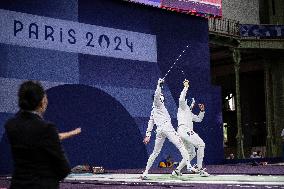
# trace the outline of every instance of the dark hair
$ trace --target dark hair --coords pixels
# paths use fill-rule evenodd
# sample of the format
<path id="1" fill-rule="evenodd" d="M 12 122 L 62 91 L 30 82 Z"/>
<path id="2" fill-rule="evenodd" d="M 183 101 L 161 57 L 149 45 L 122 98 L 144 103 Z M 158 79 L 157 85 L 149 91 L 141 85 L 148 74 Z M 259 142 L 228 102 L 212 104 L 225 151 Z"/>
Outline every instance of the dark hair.
<path id="1" fill-rule="evenodd" d="M 44 97 L 45 93 L 44 89 L 39 81 L 27 81 L 23 83 L 22 83 L 18 92 L 18 103 L 19 107 L 23 110 L 34 111 L 40 104 L 40 103 Z"/>

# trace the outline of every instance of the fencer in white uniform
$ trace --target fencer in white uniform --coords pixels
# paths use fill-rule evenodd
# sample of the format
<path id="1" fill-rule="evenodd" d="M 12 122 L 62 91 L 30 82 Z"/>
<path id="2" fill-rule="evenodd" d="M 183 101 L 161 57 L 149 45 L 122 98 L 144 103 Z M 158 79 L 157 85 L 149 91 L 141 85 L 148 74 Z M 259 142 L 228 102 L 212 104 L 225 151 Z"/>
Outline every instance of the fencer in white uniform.
<path id="1" fill-rule="evenodd" d="M 189 86 L 189 82 L 190 81 L 186 80 L 183 82 L 184 86 L 184 87 L 180 95 L 179 102 L 179 106 L 177 115 L 178 123 L 178 127 L 177 131 L 188 151 L 189 157 L 189 161 L 191 161 L 196 155 L 195 147 L 196 149 L 197 147 L 197 164 L 195 168 L 198 170 L 196 172 L 200 174 L 202 176 L 210 176 L 202 166 L 204 155 L 205 145 L 204 141 L 200 138 L 198 134 L 193 131 L 193 122 L 200 122 L 203 120 L 205 112 L 205 108 L 203 104 L 198 104 L 200 109 L 200 111 L 198 115 L 193 114 L 192 112 L 195 102 L 193 98 L 190 107 L 187 103 L 186 96 Z M 186 164 L 187 159 L 183 160 L 182 161 L 173 174 L 179 175 L 181 170 Z"/>
<path id="2" fill-rule="evenodd" d="M 154 99 L 150 118 L 149 120 L 145 138 L 143 139 L 144 144 L 148 144 L 150 140 L 151 135 L 151 131 L 153 130 L 154 125 L 156 125 L 156 137 L 154 149 L 147 162 L 146 168 L 141 177 L 141 179 L 147 179 L 148 172 L 156 158 L 159 154 L 166 138 L 168 138 L 170 142 L 172 142 L 179 150 L 182 156 L 184 162 L 188 169 L 196 170 L 190 165 L 188 153 L 181 139 L 178 134 L 175 130 L 172 125 L 170 116 L 164 104 L 164 97 L 161 90 L 161 86 L 164 81 L 163 79 L 159 79 L 157 87 L 154 95 Z"/>

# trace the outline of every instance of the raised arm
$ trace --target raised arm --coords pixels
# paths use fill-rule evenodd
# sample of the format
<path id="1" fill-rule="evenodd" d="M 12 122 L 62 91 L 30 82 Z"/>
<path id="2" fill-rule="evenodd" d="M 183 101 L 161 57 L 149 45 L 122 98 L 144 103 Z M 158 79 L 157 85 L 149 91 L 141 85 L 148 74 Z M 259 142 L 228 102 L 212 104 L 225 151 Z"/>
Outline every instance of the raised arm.
<path id="1" fill-rule="evenodd" d="M 184 87 L 180 95 L 179 100 L 179 107 L 184 110 L 186 108 L 187 104 L 186 100 L 185 99 L 189 86 L 189 81 L 187 80 L 186 79 L 183 83 Z"/>
<path id="2" fill-rule="evenodd" d="M 164 80 L 160 78 L 158 81 L 158 82 L 154 96 L 154 104 L 157 108 L 158 107 L 162 105 L 162 102 L 160 100 L 161 93 L 162 91 L 161 86 L 164 81 Z"/>
<path id="3" fill-rule="evenodd" d="M 196 122 L 201 122 L 203 120 L 205 113 L 205 108 L 204 104 L 198 104 L 198 105 L 200 109 L 200 111 L 198 115 L 193 115 L 193 121 Z"/>

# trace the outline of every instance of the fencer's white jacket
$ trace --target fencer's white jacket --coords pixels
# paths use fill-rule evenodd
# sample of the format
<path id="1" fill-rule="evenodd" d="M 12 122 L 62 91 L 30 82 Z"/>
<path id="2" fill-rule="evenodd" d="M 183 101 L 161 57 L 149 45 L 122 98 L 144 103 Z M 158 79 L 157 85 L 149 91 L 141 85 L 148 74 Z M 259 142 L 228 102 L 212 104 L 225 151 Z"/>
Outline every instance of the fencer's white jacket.
<path id="1" fill-rule="evenodd" d="M 154 100 L 153 104 L 150 118 L 148 122 L 148 128 L 147 126 L 146 136 L 150 137 L 151 136 L 151 132 L 153 129 L 153 128 L 155 124 L 157 128 L 156 130 L 157 132 L 162 130 L 165 131 L 175 131 L 171 123 L 171 118 L 164 104 L 165 103 L 160 100 L 161 92 L 161 88 L 158 84 L 154 95 Z"/>
<path id="2" fill-rule="evenodd" d="M 202 121 L 204 117 L 205 111 L 200 111 L 198 115 L 193 114 L 191 109 L 189 105 L 187 104 L 187 100 L 185 99 L 188 88 L 186 87 L 184 87 L 184 88 L 180 95 L 179 102 L 179 106 L 177 116 L 178 124 L 178 128 L 179 130 L 182 129 L 187 132 L 188 132 L 191 130 L 193 130 L 193 122 L 200 122 Z"/>

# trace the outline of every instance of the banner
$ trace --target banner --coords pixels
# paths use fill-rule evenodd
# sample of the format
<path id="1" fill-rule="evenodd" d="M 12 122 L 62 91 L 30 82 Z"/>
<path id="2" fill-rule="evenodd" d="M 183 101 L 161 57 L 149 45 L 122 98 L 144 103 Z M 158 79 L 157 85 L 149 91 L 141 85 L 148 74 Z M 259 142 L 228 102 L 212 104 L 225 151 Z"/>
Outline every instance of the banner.
<path id="1" fill-rule="evenodd" d="M 193 1 L 202 3 L 207 4 L 209 4 L 221 7 L 221 0 L 193 0 Z"/>
<path id="2" fill-rule="evenodd" d="M 157 62 L 157 57 L 156 36 L 154 35 L 104 27 L 63 20 L 33 15 L 0 9 L 0 43 L 46 49 L 94 55 L 118 58 L 135 60 L 153 62 Z"/>
<path id="3" fill-rule="evenodd" d="M 284 25 L 255 25 L 243 24 L 241 25 L 240 26 L 240 35 L 243 37 L 254 37 L 271 38 L 284 38 Z"/>
<path id="4" fill-rule="evenodd" d="M 161 1 L 163 0 L 130 0 L 130 1 L 143 4 L 148 5 L 149 5 L 157 7 L 161 7 Z"/>
<path id="5" fill-rule="evenodd" d="M 222 4 L 221 0 L 129 0 L 129 1 L 157 7 L 162 8 L 166 8 L 172 10 L 174 10 L 180 12 L 189 13 L 198 16 L 208 17 L 209 16 L 220 17 L 222 14 Z"/>
<path id="6" fill-rule="evenodd" d="M 192 13 L 198 16 L 209 16 L 207 15 L 216 16 L 220 16 L 222 15 L 222 11 L 221 6 L 222 8 L 221 1 L 222 0 L 162 0 L 162 7 L 170 8 L 172 9 L 176 9 L 179 11 L 183 12 Z"/>

